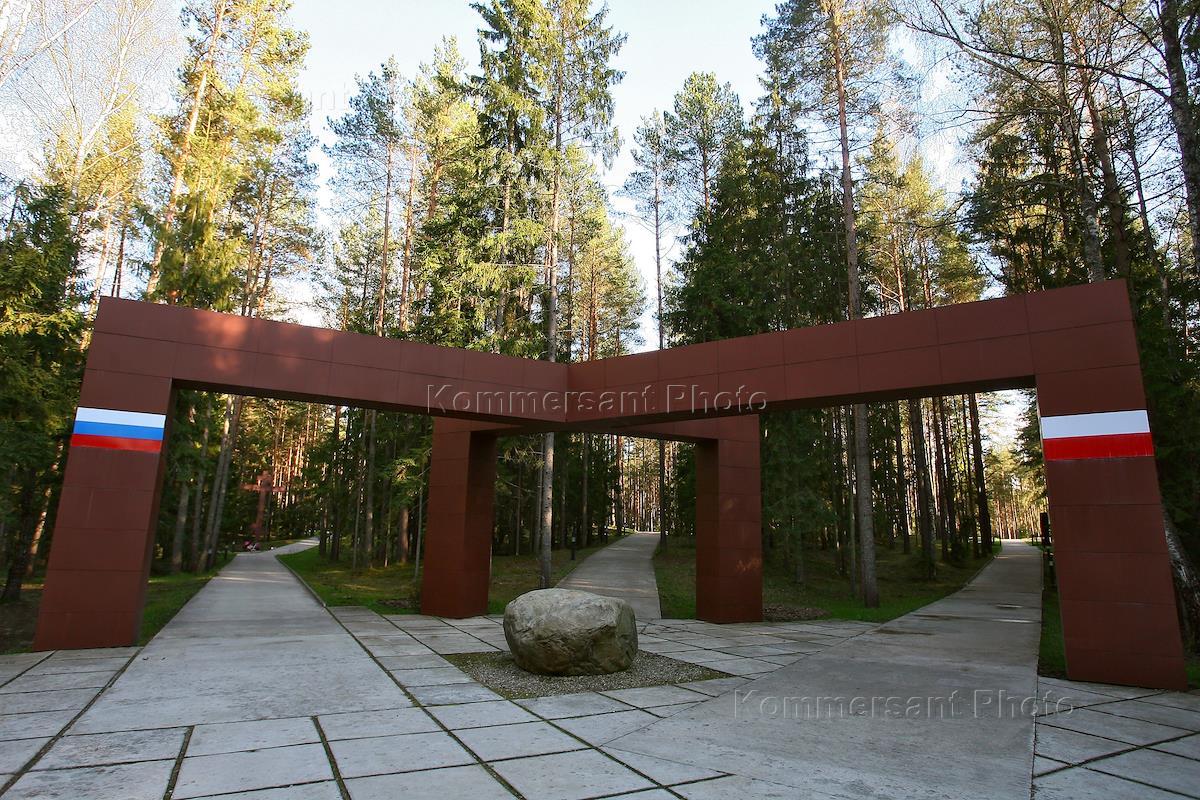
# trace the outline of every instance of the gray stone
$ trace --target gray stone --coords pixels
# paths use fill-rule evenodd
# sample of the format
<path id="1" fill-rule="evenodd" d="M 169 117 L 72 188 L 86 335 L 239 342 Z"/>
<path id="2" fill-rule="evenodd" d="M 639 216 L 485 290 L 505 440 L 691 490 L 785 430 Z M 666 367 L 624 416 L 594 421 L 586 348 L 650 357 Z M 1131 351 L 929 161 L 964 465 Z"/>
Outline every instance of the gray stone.
<path id="1" fill-rule="evenodd" d="M 640 620 L 659 619 L 661 615 L 659 594 L 652 559 L 659 542 L 659 534 L 655 532 L 644 532 L 625 536 L 588 557 L 558 584 L 558 588 L 578 590 L 628 601 Z"/>
<path id="2" fill-rule="evenodd" d="M 637 630 L 634 612 L 626 601 L 565 589 L 546 589 L 529 592 L 512 601 L 505 610 L 504 633 L 517 665 L 530 672 L 551 675 L 582 675 L 607 674 L 628 669 L 637 651 Z"/>

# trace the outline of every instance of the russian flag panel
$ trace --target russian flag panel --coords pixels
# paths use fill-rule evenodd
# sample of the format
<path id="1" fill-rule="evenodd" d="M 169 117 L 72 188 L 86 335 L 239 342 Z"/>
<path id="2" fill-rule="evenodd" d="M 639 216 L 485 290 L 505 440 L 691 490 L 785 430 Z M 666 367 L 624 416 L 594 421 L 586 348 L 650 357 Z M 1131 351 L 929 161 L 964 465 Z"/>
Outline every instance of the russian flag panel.
<path id="1" fill-rule="evenodd" d="M 1047 461 L 1104 458 L 1117 458 L 1153 456 L 1153 447 L 1146 410 L 1111 412 L 1043 417 L 1041 423 L 1044 457 Z"/>
<path id="2" fill-rule="evenodd" d="M 106 409 L 80 407 L 77 412 L 70 445 L 158 453 L 161 449 L 166 415 Z"/>

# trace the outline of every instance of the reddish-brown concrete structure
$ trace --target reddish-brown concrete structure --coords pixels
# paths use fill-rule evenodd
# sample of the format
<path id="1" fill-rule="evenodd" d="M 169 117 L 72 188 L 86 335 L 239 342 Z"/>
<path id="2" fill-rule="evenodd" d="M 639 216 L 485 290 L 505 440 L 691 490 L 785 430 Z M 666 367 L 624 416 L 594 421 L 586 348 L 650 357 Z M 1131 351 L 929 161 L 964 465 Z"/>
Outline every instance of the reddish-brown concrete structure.
<path id="1" fill-rule="evenodd" d="M 761 620 L 761 518 L 757 414 L 774 410 L 1013 388 L 1036 388 L 1047 448 L 1046 478 L 1055 539 L 1069 675 L 1078 679 L 1173 688 L 1185 686 L 1183 656 L 1132 318 L 1124 284 L 1118 281 L 676 348 L 577 364 L 548 363 L 165 306 L 106 299 L 101 304 L 81 392 L 80 415 L 66 470 L 35 643 L 35 649 L 128 645 L 136 640 L 151 558 L 164 461 L 156 439 L 168 437 L 175 390 L 192 388 L 432 414 L 435 424 L 422 607 L 428 613 L 466 617 L 486 610 L 497 436 L 552 429 L 612 431 L 697 442 L 697 607 L 700 618 L 718 622 Z"/>

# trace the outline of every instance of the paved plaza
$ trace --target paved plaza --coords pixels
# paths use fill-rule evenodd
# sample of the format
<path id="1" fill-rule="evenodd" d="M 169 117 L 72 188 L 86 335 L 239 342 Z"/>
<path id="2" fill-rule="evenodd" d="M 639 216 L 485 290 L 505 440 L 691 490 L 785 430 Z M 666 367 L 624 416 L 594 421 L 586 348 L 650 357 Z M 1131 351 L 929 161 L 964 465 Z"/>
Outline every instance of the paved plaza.
<path id="1" fill-rule="evenodd" d="M 1036 678 L 1040 562 L 1032 549 L 1007 543 L 1003 554 L 963 591 L 885 625 L 840 621 L 717 625 L 691 620 L 640 620 L 640 645 L 649 652 L 717 669 L 731 677 L 677 685 L 506 700 L 456 669 L 444 656 L 505 648 L 499 617 L 447 620 L 418 616 L 382 616 L 363 608 L 324 609 L 270 553 L 241 554 L 145 647 L 0 656 L 0 784 L 9 798 L 326 800 L 388 798 L 642 798 L 1030 798 L 1200 798 L 1200 695 L 1081 684 Z M 947 705 L 921 713 L 837 704 L 805 706 L 806 698 L 918 698 Z M 1013 708 L 1007 699 L 1039 699 Z"/>

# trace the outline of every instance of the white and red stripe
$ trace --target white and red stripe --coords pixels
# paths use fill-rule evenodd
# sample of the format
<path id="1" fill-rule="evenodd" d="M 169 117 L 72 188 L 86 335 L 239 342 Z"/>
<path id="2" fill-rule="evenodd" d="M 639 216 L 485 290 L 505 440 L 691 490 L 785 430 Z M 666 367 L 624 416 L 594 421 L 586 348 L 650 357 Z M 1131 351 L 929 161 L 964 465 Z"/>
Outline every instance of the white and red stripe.
<path id="1" fill-rule="evenodd" d="M 1045 461 L 1153 456 L 1153 447 L 1146 410 L 1124 411 L 1042 417 L 1040 422 Z"/>

